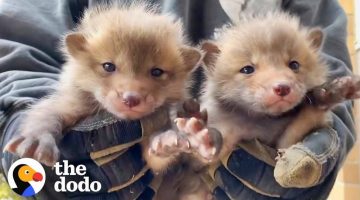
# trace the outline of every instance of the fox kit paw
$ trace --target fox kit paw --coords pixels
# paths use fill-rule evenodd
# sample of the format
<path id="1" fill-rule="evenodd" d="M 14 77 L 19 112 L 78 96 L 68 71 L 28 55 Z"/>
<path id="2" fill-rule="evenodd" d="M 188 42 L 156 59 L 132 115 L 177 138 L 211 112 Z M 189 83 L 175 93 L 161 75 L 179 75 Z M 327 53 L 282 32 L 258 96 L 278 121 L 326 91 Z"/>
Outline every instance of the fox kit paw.
<path id="1" fill-rule="evenodd" d="M 189 119 L 183 118 L 177 118 L 175 121 L 178 129 L 186 135 L 190 143 L 191 149 L 197 153 L 200 157 L 206 161 L 211 161 L 219 152 L 221 148 L 222 144 L 222 138 L 220 133 L 215 129 L 207 128 L 203 122 L 203 120 L 193 117 Z"/>
<path id="2" fill-rule="evenodd" d="M 353 99 L 360 98 L 360 77 L 355 75 L 353 76 L 346 76 L 334 79 L 334 80 L 329 83 L 327 83 L 314 89 L 312 93 L 315 103 L 321 106 L 326 109 L 330 107 L 335 104 L 339 103 L 345 100 L 349 100 Z"/>
<path id="3" fill-rule="evenodd" d="M 190 144 L 188 140 L 180 135 L 176 132 L 172 130 L 169 130 L 165 132 L 158 135 L 157 135 L 151 139 L 150 143 L 149 154 L 153 154 L 160 157 L 168 157 L 183 152 L 188 152 L 190 148 Z"/>
<path id="4" fill-rule="evenodd" d="M 335 94 L 339 94 L 345 99 L 351 99 L 360 98 L 360 77 L 358 76 L 347 76 L 339 78 L 338 78 L 334 80 L 331 84 L 332 87 L 331 87 L 330 91 Z"/>
<path id="5" fill-rule="evenodd" d="M 179 111 L 178 113 L 178 117 L 181 118 L 189 118 L 194 117 L 198 119 L 200 119 L 205 123 L 207 122 L 207 118 L 208 118 L 206 110 L 200 110 L 200 105 L 196 100 L 192 99 L 187 99 L 183 104 L 183 111 Z"/>
<path id="6" fill-rule="evenodd" d="M 56 144 L 55 138 L 50 134 L 43 134 L 36 136 L 26 136 L 20 135 L 8 142 L 3 151 L 8 151 L 15 154 L 19 155 L 21 157 L 25 157 L 32 158 L 48 166 L 52 166 L 58 161 L 60 153 L 58 148 Z"/>

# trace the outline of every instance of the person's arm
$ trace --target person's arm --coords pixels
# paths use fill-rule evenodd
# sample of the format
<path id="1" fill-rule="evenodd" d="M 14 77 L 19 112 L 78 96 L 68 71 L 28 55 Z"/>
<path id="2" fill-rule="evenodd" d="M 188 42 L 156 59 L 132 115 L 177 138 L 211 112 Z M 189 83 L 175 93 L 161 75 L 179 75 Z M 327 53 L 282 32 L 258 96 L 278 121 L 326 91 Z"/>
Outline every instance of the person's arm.
<path id="1" fill-rule="evenodd" d="M 52 84 L 56 83 L 57 75 L 60 71 L 60 67 L 62 62 L 62 58 L 59 52 L 59 40 L 61 35 L 72 27 L 73 23 L 68 8 L 68 4 L 66 1 L 60 2 L 51 1 L 46 3 L 42 1 L 32 1 L 32 2 L 20 0 L 21 1 L 0 1 L 0 35 L 0 111 L 0 122 L 2 122 L 20 107 L 32 102 L 50 92 Z"/>
<path id="2" fill-rule="evenodd" d="M 2 129 L 13 114 L 52 91 L 53 86 L 56 82 L 62 61 L 61 57 L 58 50 L 60 35 L 73 26 L 71 18 L 68 19 L 69 13 L 67 2 L 54 2 L 32 1 L 32 2 L 20 0 L 21 1 L 0 1 L 0 36 L 0 121 Z"/>
<path id="3" fill-rule="evenodd" d="M 316 131 L 305 138 L 302 144 L 291 147 L 286 153 L 289 159 L 277 164 L 276 168 L 282 168 L 293 171 L 287 173 L 287 178 L 281 179 L 287 187 L 292 187 L 288 189 L 280 186 L 274 179 L 274 167 L 263 161 L 256 159 L 262 156 L 257 156 L 241 149 L 234 151 L 227 161 L 215 171 L 215 175 L 216 181 L 220 187 L 216 188 L 215 193 L 218 197 L 218 199 L 222 199 L 223 191 L 233 199 L 268 199 L 270 196 L 294 199 L 326 199 L 332 187 L 342 163 L 355 141 L 355 135 L 354 124 L 351 112 L 352 107 L 352 103 L 349 101 L 339 105 L 334 109 L 332 115 L 334 119 L 333 129 L 327 128 Z M 345 13 L 336 0 L 321 0 L 317 1 L 307 0 L 300 0 L 294 1 L 288 0 L 284 0 L 282 5 L 284 10 L 300 17 L 303 24 L 307 26 L 318 26 L 324 29 L 326 36 L 324 43 L 322 56 L 326 61 L 330 69 L 331 78 L 347 75 L 351 73 L 351 64 L 349 54 L 346 45 L 346 28 L 347 22 Z M 303 176 L 288 179 L 289 174 Z M 302 189 L 294 189 L 293 187 L 309 187 L 314 185 L 314 187 Z M 301 159 L 304 159 L 301 166 L 295 163 Z M 311 167 L 303 172 L 299 171 L 307 167 Z"/>
<path id="4" fill-rule="evenodd" d="M 43 1 L 37 0 L 31 1 L 21 0 L 17 1 L 5 0 L 0 2 L 0 104 L 0 128 L 1 138 L 0 142 L 1 158 L 0 168 L 2 173 L 6 175 L 11 164 L 19 158 L 7 152 L 3 152 L 3 148 L 9 140 L 18 134 L 18 128 L 24 115 L 24 110 L 39 99 L 53 91 L 54 86 L 57 82 L 59 72 L 61 67 L 62 59 L 58 50 L 60 35 L 72 27 L 73 23 L 71 17 L 69 7 L 67 1 Z"/>

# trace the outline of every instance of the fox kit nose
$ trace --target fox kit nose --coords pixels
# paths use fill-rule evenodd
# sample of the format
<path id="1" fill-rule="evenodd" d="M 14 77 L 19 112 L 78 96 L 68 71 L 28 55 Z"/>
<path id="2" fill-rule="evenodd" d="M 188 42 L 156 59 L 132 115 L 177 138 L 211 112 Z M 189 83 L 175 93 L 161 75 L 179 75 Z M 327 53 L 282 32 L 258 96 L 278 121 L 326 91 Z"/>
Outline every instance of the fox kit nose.
<path id="1" fill-rule="evenodd" d="M 273 89 L 274 93 L 279 96 L 283 97 L 287 95 L 291 92 L 291 88 L 287 85 L 283 84 L 280 84 L 276 86 Z"/>
<path id="2" fill-rule="evenodd" d="M 141 97 L 138 93 L 132 92 L 125 92 L 123 95 L 123 103 L 129 107 L 130 108 L 134 107 L 139 105 L 141 101 Z"/>

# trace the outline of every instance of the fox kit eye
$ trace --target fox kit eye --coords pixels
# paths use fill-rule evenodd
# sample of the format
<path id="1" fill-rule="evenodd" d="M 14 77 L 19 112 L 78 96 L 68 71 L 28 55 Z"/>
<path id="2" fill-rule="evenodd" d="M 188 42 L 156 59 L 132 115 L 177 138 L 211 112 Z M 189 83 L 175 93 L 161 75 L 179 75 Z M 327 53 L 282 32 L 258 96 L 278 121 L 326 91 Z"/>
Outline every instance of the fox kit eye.
<path id="1" fill-rule="evenodd" d="M 251 73 L 255 72 L 255 68 L 253 66 L 249 65 L 245 66 L 244 67 L 240 69 L 240 73 L 249 74 L 253 74 Z"/>
<path id="2" fill-rule="evenodd" d="M 163 70 L 159 68 L 155 67 L 153 68 L 152 68 L 150 72 L 151 74 L 151 76 L 155 77 L 159 77 L 164 74 L 164 70 Z"/>
<path id="3" fill-rule="evenodd" d="M 300 66 L 299 62 L 298 62 L 294 60 L 292 61 L 290 61 L 288 65 L 290 69 L 296 72 L 298 72 L 300 67 Z"/>
<path id="4" fill-rule="evenodd" d="M 102 64 L 103 68 L 106 72 L 114 72 L 116 70 L 116 66 L 112 63 L 110 62 L 106 62 Z"/>

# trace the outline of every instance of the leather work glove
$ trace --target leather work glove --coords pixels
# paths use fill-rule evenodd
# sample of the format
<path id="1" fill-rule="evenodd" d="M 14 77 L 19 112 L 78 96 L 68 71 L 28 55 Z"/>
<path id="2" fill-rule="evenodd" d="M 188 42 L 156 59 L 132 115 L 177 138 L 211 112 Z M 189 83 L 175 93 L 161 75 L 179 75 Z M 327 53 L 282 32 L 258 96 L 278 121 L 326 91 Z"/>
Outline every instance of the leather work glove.
<path id="1" fill-rule="evenodd" d="M 211 171 L 216 183 L 212 186 L 216 199 L 321 199 L 326 199 L 336 178 L 336 173 L 340 168 L 349 147 L 349 143 L 348 137 L 351 133 L 343 122 L 339 120 L 346 107 L 346 103 L 335 108 L 333 116 L 335 120 L 333 126 L 335 129 L 328 128 L 320 129 L 310 134 L 301 142 L 292 146 L 284 151 L 277 162 L 273 159 L 276 157 L 276 150 L 263 145 L 259 141 L 254 141 L 240 144 L 238 149 L 236 150 L 226 158 L 222 160 L 222 164 Z M 350 102 L 347 102 L 347 106 L 351 106 Z M 343 130 L 342 132 L 334 130 Z"/>

